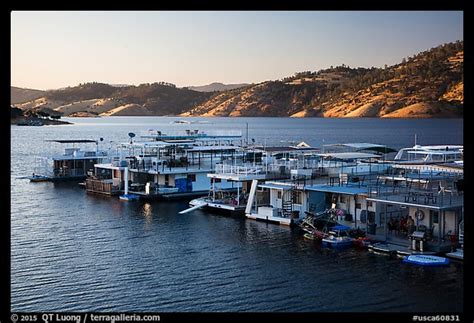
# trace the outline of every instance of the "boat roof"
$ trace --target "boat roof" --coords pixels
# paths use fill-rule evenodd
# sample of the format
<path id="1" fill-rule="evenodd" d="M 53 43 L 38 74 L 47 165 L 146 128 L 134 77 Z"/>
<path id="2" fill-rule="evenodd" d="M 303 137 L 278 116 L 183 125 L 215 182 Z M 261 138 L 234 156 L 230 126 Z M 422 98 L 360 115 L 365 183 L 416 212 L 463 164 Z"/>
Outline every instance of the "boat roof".
<path id="1" fill-rule="evenodd" d="M 132 142 L 134 143 L 125 142 L 120 144 L 121 147 L 129 148 L 131 147 L 152 148 L 161 148 L 173 145 L 171 144 L 166 142 L 160 141 L 147 141 L 145 142 Z"/>
<path id="2" fill-rule="evenodd" d="M 382 156 L 375 154 L 359 152 L 340 152 L 338 153 L 323 153 L 317 154 L 322 157 L 326 157 L 336 159 L 343 159 L 341 160 L 350 159 L 356 159 L 375 158 L 379 158 Z"/>
<path id="3" fill-rule="evenodd" d="M 332 231 L 337 230 L 342 231 L 346 230 L 350 230 L 352 228 L 350 227 L 345 225 L 341 225 L 340 224 L 333 226 L 331 229 Z"/>
<path id="4" fill-rule="evenodd" d="M 307 147 L 285 146 L 274 146 L 272 147 L 251 147 L 255 150 L 257 150 L 272 153 L 297 152 L 302 151 L 320 151 L 320 149 L 319 148 Z"/>
<path id="5" fill-rule="evenodd" d="M 367 186 L 359 186 L 358 184 L 353 186 L 337 186 L 322 184 L 317 184 L 315 185 L 309 185 L 305 186 L 305 190 L 310 191 L 329 193 L 333 193 L 349 195 L 359 195 L 363 194 L 367 195 L 368 194 L 368 190 Z"/>
<path id="6" fill-rule="evenodd" d="M 45 140 L 48 142 L 66 143 L 97 143 L 97 140 L 84 139 L 74 140 L 60 140 L 56 139 L 54 140 Z"/>
<path id="7" fill-rule="evenodd" d="M 208 145 L 210 146 L 203 145 L 205 146 L 194 146 L 191 148 L 186 150 L 191 152 L 194 151 L 198 151 L 202 152 L 211 151 L 232 150 L 237 150 L 241 148 L 237 146 L 223 145 L 216 146 Z"/>
<path id="8" fill-rule="evenodd" d="M 341 146 L 344 147 L 348 147 L 358 149 L 363 149 L 375 147 L 387 147 L 384 145 L 368 143 L 342 143 L 344 144 L 339 143 L 337 144 L 327 144 L 323 146 L 328 147 L 337 147 Z"/>
<path id="9" fill-rule="evenodd" d="M 293 186 L 292 184 L 286 184 L 278 183 L 268 182 L 266 183 L 257 185 L 260 186 L 258 187 L 265 188 L 273 189 L 286 190 L 290 190 L 294 187 Z"/>
<path id="10" fill-rule="evenodd" d="M 340 143 L 336 144 L 328 144 L 323 146 L 326 147 L 341 147 L 352 148 L 356 150 L 369 150 L 384 153 L 396 152 L 397 150 L 390 148 L 385 145 L 369 143 Z"/>
<path id="11" fill-rule="evenodd" d="M 458 150 L 447 150 L 449 151 L 443 150 L 407 150 L 407 153 L 412 154 L 421 154 L 440 155 L 455 155 L 460 154 L 460 151 Z"/>
<path id="12" fill-rule="evenodd" d="M 453 150 L 458 150 L 463 149 L 463 145 L 429 145 L 423 146 L 419 145 L 415 145 L 415 146 L 407 148 L 403 148 L 406 150 L 408 149 L 421 150 L 426 150 L 430 151 L 437 150 L 442 150 L 446 151 L 446 148 Z"/>
<path id="13" fill-rule="evenodd" d="M 164 141 L 143 141 L 145 142 L 121 143 L 121 147 L 130 148 L 128 147 L 143 148 L 163 148 L 173 146 L 177 143 L 172 143 Z M 212 151 L 233 150 L 237 150 L 241 148 L 239 146 L 223 145 L 217 145 L 219 146 L 211 145 L 202 145 L 200 146 L 189 146 L 186 150 L 191 152 L 194 151 L 207 152 Z M 188 143 L 190 142 L 185 142 Z"/>

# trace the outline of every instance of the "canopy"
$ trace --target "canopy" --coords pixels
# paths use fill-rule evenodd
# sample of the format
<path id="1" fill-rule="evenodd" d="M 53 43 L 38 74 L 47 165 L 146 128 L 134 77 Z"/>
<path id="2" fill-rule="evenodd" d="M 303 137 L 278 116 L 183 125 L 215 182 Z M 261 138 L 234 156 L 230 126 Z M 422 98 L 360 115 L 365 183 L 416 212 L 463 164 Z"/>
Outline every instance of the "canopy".
<path id="1" fill-rule="evenodd" d="M 354 159 L 375 158 L 380 158 L 381 156 L 379 155 L 367 153 L 357 152 L 343 152 L 339 153 L 325 153 L 317 154 L 322 157 L 326 157 L 336 159 L 342 159 L 340 160 L 349 159 Z"/>
<path id="2" fill-rule="evenodd" d="M 380 152 L 381 153 L 385 153 L 396 152 L 397 150 L 388 147 L 384 145 L 368 143 L 347 143 L 345 144 L 336 144 L 324 145 L 327 147 L 345 147 L 354 149 L 357 151 L 363 151 L 363 150 Z"/>
<path id="3" fill-rule="evenodd" d="M 95 140 L 85 139 L 83 140 L 45 140 L 48 142 L 67 143 L 94 143 L 98 142 Z"/>

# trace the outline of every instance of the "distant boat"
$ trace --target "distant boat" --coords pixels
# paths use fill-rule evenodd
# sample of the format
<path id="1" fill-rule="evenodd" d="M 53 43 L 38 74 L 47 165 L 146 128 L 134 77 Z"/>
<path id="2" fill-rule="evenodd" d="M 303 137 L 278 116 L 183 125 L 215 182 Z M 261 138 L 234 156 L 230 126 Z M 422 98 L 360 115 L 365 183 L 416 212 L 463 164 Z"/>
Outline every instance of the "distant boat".
<path id="1" fill-rule="evenodd" d="M 32 176 L 28 177 L 27 178 L 32 182 L 43 182 L 48 181 L 52 178 L 44 175 L 33 174 Z"/>
<path id="2" fill-rule="evenodd" d="M 191 124 L 192 122 L 184 120 L 176 120 L 169 123 L 173 124 Z"/>

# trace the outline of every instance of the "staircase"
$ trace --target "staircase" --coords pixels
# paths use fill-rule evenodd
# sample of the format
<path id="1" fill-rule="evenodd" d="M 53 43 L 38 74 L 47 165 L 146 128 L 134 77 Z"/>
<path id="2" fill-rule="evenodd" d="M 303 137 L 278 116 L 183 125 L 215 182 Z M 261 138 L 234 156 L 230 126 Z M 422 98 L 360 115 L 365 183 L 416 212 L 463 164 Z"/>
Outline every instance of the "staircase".
<path id="1" fill-rule="evenodd" d="M 292 209 L 292 207 L 293 203 L 290 201 L 283 201 L 282 204 L 282 213 L 284 217 L 291 217 L 293 207 Z"/>
<path id="2" fill-rule="evenodd" d="M 293 209 L 293 200 L 294 192 L 293 190 L 289 190 L 289 191 L 284 192 L 282 200 L 282 215 L 285 217 L 291 217 Z"/>

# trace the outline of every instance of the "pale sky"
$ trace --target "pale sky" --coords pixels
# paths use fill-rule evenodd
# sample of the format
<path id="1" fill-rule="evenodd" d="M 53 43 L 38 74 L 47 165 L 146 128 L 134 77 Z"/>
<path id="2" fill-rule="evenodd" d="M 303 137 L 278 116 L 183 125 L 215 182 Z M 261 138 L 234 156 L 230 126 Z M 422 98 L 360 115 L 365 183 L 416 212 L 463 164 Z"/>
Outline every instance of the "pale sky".
<path id="1" fill-rule="evenodd" d="M 296 72 L 317 70 L 343 64 L 353 67 L 381 67 L 398 63 L 404 58 L 444 43 L 463 39 L 463 11 L 388 11 L 384 12 L 368 11 L 290 11 L 156 11 L 152 12 L 134 11 L 87 11 L 83 12 L 45 11 L 12 11 L 11 16 L 11 84 L 15 86 L 39 89 L 53 89 L 92 81 L 116 84 L 131 84 L 150 83 L 162 81 L 173 83 L 179 87 L 193 85 L 202 85 L 214 82 L 233 83 L 255 83 L 291 76 Z"/>

